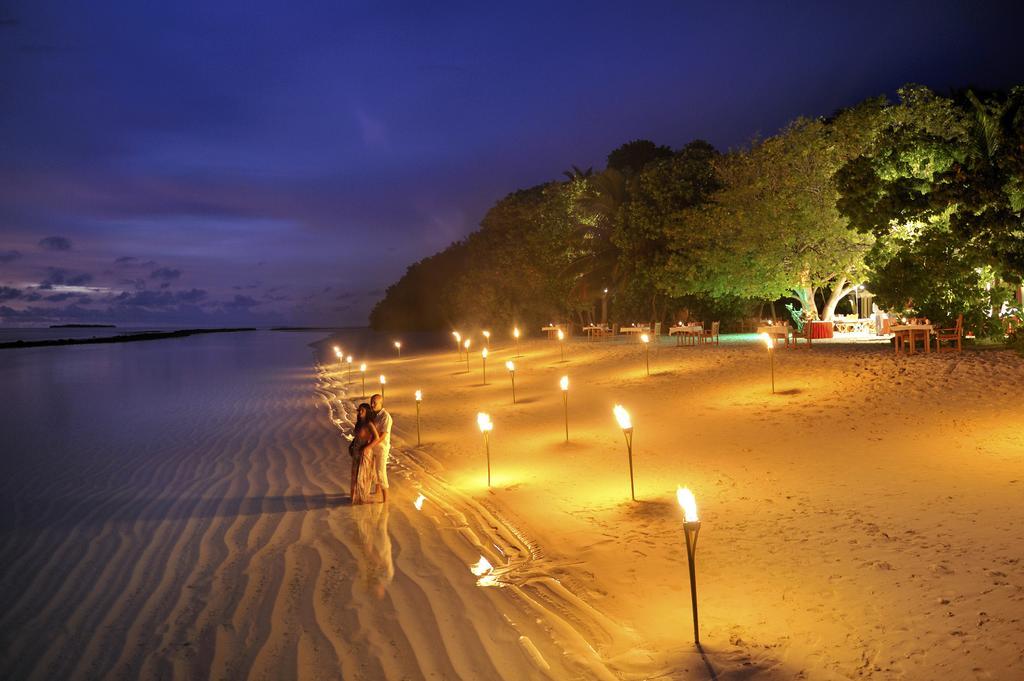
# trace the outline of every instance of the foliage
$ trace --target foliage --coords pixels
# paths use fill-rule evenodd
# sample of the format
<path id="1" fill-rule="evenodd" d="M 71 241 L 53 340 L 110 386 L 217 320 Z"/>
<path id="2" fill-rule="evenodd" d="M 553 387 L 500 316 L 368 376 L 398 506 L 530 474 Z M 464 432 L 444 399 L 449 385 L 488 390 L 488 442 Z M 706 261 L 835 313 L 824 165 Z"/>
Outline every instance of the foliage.
<path id="1" fill-rule="evenodd" d="M 838 207 L 862 232 L 872 234 L 877 240 L 866 260 L 873 270 L 870 286 L 883 306 L 917 312 L 946 322 L 964 313 L 966 323 L 980 335 L 999 333 L 1000 327 L 996 314 L 1013 293 L 1003 282 L 1019 283 L 1024 272 L 1024 224 L 1021 213 L 1024 203 L 1024 90 L 1016 88 L 1006 95 L 990 96 L 983 102 L 970 91 L 954 98 L 940 97 L 923 87 L 911 86 L 900 90 L 900 104 L 885 109 L 881 128 L 873 143 L 836 174 L 841 194 Z"/>
<path id="2" fill-rule="evenodd" d="M 864 276 L 863 258 L 872 237 L 847 230 L 847 220 L 836 211 L 835 202 L 838 195 L 832 178 L 837 168 L 862 150 L 871 138 L 882 102 L 873 99 L 830 120 L 798 120 L 778 135 L 716 159 L 714 171 L 722 187 L 707 204 L 677 216 L 668 225 L 671 253 L 659 284 L 670 293 L 702 293 L 715 297 L 727 295 L 771 300 L 788 294 L 797 297 L 806 311 L 815 317 L 814 288 L 827 287 L 833 289 L 828 311 Z"/>
<path id="3" fill-rule="evenodd" d="M 650 163 L 669 158 L 674 154 L 670 147 L 656 145 L 653 141 L 637 139 L 626 143 L 609 153 L 607 160 L 607 168 L 613 169 L 626 175 L 632 175 L 640 172 Z"/>

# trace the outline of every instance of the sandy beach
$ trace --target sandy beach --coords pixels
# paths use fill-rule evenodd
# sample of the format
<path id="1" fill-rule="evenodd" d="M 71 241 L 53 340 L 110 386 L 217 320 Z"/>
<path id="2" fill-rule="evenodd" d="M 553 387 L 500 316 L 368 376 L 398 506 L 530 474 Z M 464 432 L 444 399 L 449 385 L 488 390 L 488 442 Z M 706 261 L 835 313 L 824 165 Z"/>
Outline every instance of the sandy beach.
<path id="1" fill-rule="evenodd" d="M 812 350 L 778 350 L 776 358 L 777 395 L 770 394 L 767 352 L 750 336 L 714 346 L 675 348 L 667 338 L 651 352 L 651 377 L 647 378 L 640 344 L 569 342 L 563 363 L 556 342 L 524 343 L 516 374 L 517 405 L 512 405 L 510 379 L 502 364 L 516 351 L 494 345 L 488 361 L 488 385 L 482 385 L 481 359 L 473 352 L 469 374 L 452 352 L 392 360 L 370 370 L 387 372 L 390 408 L 404 442 L 415 441 L 413 391 L 422 388 L 424 445 L 409 457 L 435 463 L 445 481 L 515 527 L 538 552 L 527 571 L 513 570 L 502 578 L 532 594 L 537 573 L 556 580 L 596 614 L 585 622 L 566 616 L 612 674 L 624 678 L 717 678 L 814 679 L 879 678 L 1013 678 L 1024 663 L 1024 568 L 1019 561 L 1024 532 L 1019 520 L 1024 479 L 1024 433 L 1018 415 L 1024 389 L 1024 359 L 1003 350 L 896 357 L 888 344 L 816 344 Z M 703 522 L 697 558 L 704 659 L 694 652 L 680 510 L 674 498 L 677 485 L 688 485 L 696 495 Z M 615 402 L 633 413 L 637 502 L 630 501 L 625 442 L 611 414 Z M 474 421 L 477 410 L 489 411 L 495 424 L 491 440 L 494 486 L 487 490 L 483 443 Z M 569 443 L 565 443 L 559 376 L 569 375 Z"/>
<path id="2" fill-rule="evenodd" d="M 106 423 L 82 435 L 75 459 L 22 461 L 7 475 L 0 555 L 3 564 L 0 663 L 5 678 L 450 679 L 1013 679 L 1024 663 L 1024 567 L 1020 563 L 1024 436 L 1019 420 L 1024 360 L 1004 350 L 895 357 L 888 345 L 816 344 L 812 350 L 778 350 L 775 395 L 771 395 L 766 351 L 750 338 L 725 338 L 721 347 L 652 347 L 649 378 L 640 344 L 568 342 L 563 363 L 556 343 L 538 340 L 521 344 L 514 406 L 504 361 L 517 353 L 509 343 L 494 342 L 483 386 L 480 358 L 457 362 L 454 352 L 404 352 L 403 358 L 369 358 L 368 376 L 387 375 L 386 401 L 396 426 L 389 505 L 348 506 L 348 461 L 342 436 L 360 397 L 359 382 L 302 347 L 262 374 L 246 359 L 239 384 L 180 386 L 153 410 L 126 395 L 120 418 L 138 421 L 147 435 L 120 444 L 129 453 L 113 461 Z M 702 653 L 694 645 L 677 484 L 694 490 L 703 522 L 697 553 Z M 610 409 L 619 402 L 633 413 L 637 502 L 631 501 L 625 445 Z M 230 343 L 258 341 L 258 334 L 244 340 L 195 340 L 211 367 L 227 362 Z M 485 456 L 475 414 L 491 413 L 492 488 L 487 489 Z M 570 376 L 568 444 L 558 378 Z M 417 447 L 414 392 L 422 389 L 422 445 Z M 31 490 L 18 483 L 30 479 L 47 483 Z"/>

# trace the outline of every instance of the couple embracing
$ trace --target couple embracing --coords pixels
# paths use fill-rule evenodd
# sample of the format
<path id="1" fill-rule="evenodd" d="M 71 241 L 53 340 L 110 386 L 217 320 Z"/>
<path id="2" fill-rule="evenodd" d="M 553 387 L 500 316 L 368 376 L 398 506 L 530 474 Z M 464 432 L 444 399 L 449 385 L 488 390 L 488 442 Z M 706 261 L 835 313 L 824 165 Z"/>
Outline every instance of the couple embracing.
<path id="1" fill-rule="evenodd" d="M 383 396 L 375 393 L 369 403 L 360 404 L 357 410 L 357 419 L 349 449 L 352 458 L 351 491 L 351 501 L 352 505 L 372 502 L 375 494 L 371 489 L 375 483 L 380 489 L 383 503 L 387 501 L 388 480 L 386 468 L 390 453 L 393 417 L 383 408 Z"/>

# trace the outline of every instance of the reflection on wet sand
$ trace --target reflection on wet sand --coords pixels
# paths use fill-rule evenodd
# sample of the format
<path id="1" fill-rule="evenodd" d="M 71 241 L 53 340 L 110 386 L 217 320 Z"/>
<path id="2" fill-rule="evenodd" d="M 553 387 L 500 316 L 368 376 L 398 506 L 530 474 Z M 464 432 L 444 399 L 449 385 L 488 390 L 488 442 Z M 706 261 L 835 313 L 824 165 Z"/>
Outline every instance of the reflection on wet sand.
<path id="1" fill-rule="evenodd" d="M 369 592 L 382 599 L 394 576 L 391 539 L 388 531 L 389 509 L 387 504 L 369 504 L 352 508 L 359 539 L 364 553 L 363 560 L 359 562 L 361 575 Z"/>

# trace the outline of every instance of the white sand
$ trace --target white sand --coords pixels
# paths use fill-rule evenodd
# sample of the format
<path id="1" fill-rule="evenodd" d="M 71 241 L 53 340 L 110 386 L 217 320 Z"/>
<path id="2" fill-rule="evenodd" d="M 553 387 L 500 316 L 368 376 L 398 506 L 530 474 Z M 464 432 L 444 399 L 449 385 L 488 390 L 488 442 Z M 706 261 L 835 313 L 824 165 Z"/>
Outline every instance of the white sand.
<path id="1" fill-rule="evenodd" d="M 481 386 L 480 356 L 474 352 L 469 375 L 451 352 L 380 362 L 370 372 L 388 374 L 388 402 L 403 441 L 415 443 L 413 390 L 422 388 L 424 444 L 409 459 L 436 463 L 445 481 L 517 530 L 536 555 L 501 578 L 556 614 L 554 637 L 564 639 L 563 623 L 572 626 L 610 672 L 624 678 L 707 678 L 709 664 L 719 678 L 1016 678 L 1024 665 L 1024 529 L 1019 519 L 1024 508 L 1024 360 L 1005 350 L 897 357 L 886 345 L 816 345 L 813 350 L 778 350 L 776 362 L 777 395 L 770 394 L 766 350 L 754 344 L 672 348 L 667 339 L 651 353 L 652 377 L 646 377 L 641 345 L 570 342 L 563 365 L 555 342 L 524 343 L 516 377 L 518 405 L 512 406 L 509 378 L 503 366 L 513 349 L 493 347 L 488 363 L 488 386 Z M 694 652 L 681 515 L 673 495 L 677 484 L 688 485 L 697 496 L 703 522 L 697 557 L 704 660 Z M 630 502 L 625 446 L 610 409 L 618 401 L 634 414 L 637 502 Z M 483 445 L 474 420 L 477 410 L 489 411 L 496 426 L 491 441 L 494 486 L 487 491 Z M 570 443 L 565 444 L 558 378 L 565 372 L 570 376 Z M 573 596 L 553 591 L 552 577 Z"/>
<path id="2" fill-rule="evenodd" d="M 766 351 L 752 344 L 651 350 L 653 377 L 645 377 L 641 345 L 569 343 L 564 365 L 554 342 L 524 342 L 514 407 L 503 363 L 512 349 L 493 347 L 486 386 L 481 386 L 478 354 L 469 375 L 451 352 L 372 361 L 370 372 L 388 374 L 387 402 L 397 425 L 390 506 L 347 506 L 348 463 L 335 424 L 346 426 L 353 402 L 338 398 L 345 374 L 311 370 L 265 386 L 201 440 L 187 426 L 205 417 L 199 403 L 157 456 L 138 465 L 129 485 L 83 499 L 64 498 L 40 512 L 50 527 L 9 535 L 0 547 L 9 607 L 0 613 L 0 677 L 16 679 L 96 678 L 361 679 L 644 679 L 1019 678 L 1024 664 L 1024 528 L 1020 522 L 1024 484 L 1024 360 L 1001 351 L 896 358 L 886 347 L 832 345 L 777 353 L 777 396 L 769 393 Z M 694 489 L 703 521 L 697 555 L 704 657 L 694 647 L 676 484 Z M 625 446 L 610 411 L 618 401 L 634 414 L 637 502 L 630 501 Z M 486 488 L 484 452 L 475 416 L 480 409 L 491 412 L 494 488 Z M 558 377 L 570 375 L 570 443 L 565 444 Z M 413 390 L 423 389 L 423 447 L 416 448 Z M 468 569 L 483 555 L 496 568 L 478 580 Z"/>

